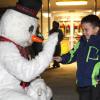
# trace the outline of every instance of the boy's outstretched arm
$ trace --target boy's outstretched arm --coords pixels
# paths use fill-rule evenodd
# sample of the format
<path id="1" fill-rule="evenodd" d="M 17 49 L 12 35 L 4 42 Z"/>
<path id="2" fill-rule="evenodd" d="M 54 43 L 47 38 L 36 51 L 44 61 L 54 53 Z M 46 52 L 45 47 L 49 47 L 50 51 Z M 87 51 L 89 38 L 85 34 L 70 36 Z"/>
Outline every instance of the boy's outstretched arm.
<path id="1" fill-rule="evenodd" d="M 67 64 L 77 61 L 77 52 L 79 48 L 80 42 L 78 42 L 74 47 L 74 48 L 67 53 L 61 56 L 53 57 L 55 58 L 52 58 L 58 62 L 62 63 L 63 64 Z"/>

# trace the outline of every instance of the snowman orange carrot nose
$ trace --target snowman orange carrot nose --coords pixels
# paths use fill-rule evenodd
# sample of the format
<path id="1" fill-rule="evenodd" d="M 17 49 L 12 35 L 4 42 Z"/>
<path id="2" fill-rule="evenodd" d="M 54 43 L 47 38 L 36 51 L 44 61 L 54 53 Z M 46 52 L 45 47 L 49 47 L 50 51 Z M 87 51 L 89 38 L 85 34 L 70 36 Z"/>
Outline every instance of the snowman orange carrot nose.
<path id="1" fill-rule="evenodd" d="M 42 43 L 44 41 L 42 39 L 34 35 L 32 35 L 32 41 L 35 42 Z"/>

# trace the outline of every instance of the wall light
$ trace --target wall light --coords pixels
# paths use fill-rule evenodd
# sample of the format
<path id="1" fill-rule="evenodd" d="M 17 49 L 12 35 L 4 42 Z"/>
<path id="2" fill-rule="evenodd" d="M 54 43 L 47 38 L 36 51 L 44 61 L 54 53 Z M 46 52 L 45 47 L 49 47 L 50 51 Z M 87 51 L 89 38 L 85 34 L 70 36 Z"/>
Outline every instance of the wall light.
<path id="1" fill-rule="evenodd" d="M 48 17 L 48 13 L 44 12 L 46 13 L 43 13 L 43 16 L 47 18 Z M 49 17 L 51 17 L 51 13 L 49 13 Z"/>
<path id="2" fill-rule="evenodd" d="M 100 11 L 99 10 L 96 14 L 96 15 L 100 15 Z"/>
<path id="3" fill-rule="evenodd" d="M 98 17 L 100 15 L 100 11 L 97 11 L 96 14 Z M 95 15 L 95 12 L 92 13 Z"/>

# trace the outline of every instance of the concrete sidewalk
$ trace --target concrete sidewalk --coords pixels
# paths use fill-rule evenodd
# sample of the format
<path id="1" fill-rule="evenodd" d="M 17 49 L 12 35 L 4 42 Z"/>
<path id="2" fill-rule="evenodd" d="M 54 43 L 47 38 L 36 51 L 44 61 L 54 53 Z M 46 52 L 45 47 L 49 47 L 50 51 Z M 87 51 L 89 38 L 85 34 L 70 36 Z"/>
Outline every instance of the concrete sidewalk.
<path id="1" fill-rule="evenodd" d="M 53 69 L 51 68 L 44 72 L 42 76 L 45 80 L 45 81 L 51 88 L 53 92 L 53 100 L 78 100 L 78 95 L 76 91 L 75 80 L 76 64 L 72 64 L 68 65 L 62 65 L 60 66 L 62 67 Z"/>

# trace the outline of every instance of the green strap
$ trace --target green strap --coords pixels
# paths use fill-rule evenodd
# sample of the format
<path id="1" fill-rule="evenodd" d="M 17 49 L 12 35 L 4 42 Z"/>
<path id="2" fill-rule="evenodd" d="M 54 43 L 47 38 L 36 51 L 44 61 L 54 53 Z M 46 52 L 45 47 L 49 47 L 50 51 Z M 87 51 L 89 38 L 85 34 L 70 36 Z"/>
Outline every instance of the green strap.
<path id="1" fill-rule="evenodd" d="M 92 75 L 92 85 L 96 87 L 97 83 L 97 78 L 96 80 L 97 77 L 100 73 L 100 62 L 99 62 L 95 64 L 94 69 Z"/>
<path id="2" fill-rule="evenodd" d="M 69 60 L 68 62 L 69 64 L 72 60 L 78 48 L 79 48 L 80 42 L 78 42 L 75 46 L 70 52 L 70 56 L 71 55 Z"/>

